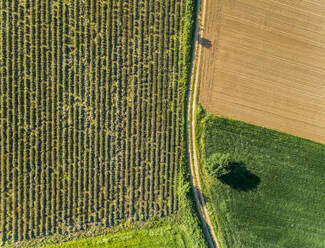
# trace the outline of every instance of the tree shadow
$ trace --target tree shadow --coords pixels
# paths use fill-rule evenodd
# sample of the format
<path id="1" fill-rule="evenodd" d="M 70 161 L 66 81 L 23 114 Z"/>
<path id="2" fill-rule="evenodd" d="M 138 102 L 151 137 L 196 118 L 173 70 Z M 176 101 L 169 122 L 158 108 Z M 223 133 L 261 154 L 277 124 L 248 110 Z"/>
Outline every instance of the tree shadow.
<path id="1" fill-rule="evenodd" d="M 192 186 L 194 191 L 196 192 L 193 192 L 199 194 L 198 201 L 194 200 L 196 201 L 197 212 L 198 210 L 199 216 L 197 217 L 202 216 L 198 219 L 200 219 L 200 223 L 202 227 L 203 232 L 205 233 L 206 237 L 212 237 L 211 231 L 209 224 L 205 221 L 204 214 L 202 211 L 201 206 L 200 206 L 201 204 L 204 208 L 206 202 L 210 200 L 207 196 L 208 195 L 203 194 L 201 190 L 194 186 Z M 217 247 L 217 245 L 214 241 L 214 240 L 209 238 L 209 243 L 211 246 L 212 247 Z M 201 198 L 202 196 L 204 200 L 204 203 Z M 194 194 L 193 197 L 195 198 Z"/>
<path id="2" fill-rule="evenodd" d="M 231 172 L 228 174 L 221 177 L 220 180 L 223 183 L 228 185 L 232 188 L 236 190 L 248 192 L 249 191 L 253 191 L 257 189 L 257 187 L 260 183 L 260 178 L 246 169 L 245 165 L 242 161 L 237 163 L 232 163 L 231 166 Z"/>
<path id="3" fill-rule="evenodd" d="M 210 48 L 212 45 L 211 41 L 200 36 L 198 36 L 198 43 L 202 45 L 202 46 L 206 48 Z"/>
<path id="4" fill-rule="evenodd" d="M 206 205 L 206 202 L 210 201 L 210 198 L 205 194 L 198 188 L 195 186 L 193 186 L 194 191 L 196 191 L 196 193 L 197 193 L 199 197 L 198 199 L 201 205 L 204 206 Z M 204 201 L 204 203 L 202 200 L 203 197 Z M 202 198 L 201 197 L 202 195 Z"/>

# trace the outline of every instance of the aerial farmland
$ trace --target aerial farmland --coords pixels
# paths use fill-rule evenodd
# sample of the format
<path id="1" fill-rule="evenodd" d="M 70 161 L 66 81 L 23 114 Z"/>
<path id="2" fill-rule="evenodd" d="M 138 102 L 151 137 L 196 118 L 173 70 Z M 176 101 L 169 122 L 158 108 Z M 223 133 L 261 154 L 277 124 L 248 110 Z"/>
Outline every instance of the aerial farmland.
<path id="1" fill-rule="evenodd" d="M 200 101 L 207 110 L 213 113 L 279 130 L 321 142 L 325 142 L 325 2 L 321 0 L 309 1 L 281 0 L 270 1 L 266 0 L 235 0 L 231 1 L 217 0 L 206 0 L 207 12 L 205 16 L 205 24 L 202 28 L 203 38 L 209 41 L 210 46 L 203 48 L 200 68 Z"/>
<path id="2" fill-rule="evenodd" d="M 7 248 L 102 248 L 196 248 L 325 247 L 325 196 L 325 0 L 0 0 L 0 246 Z"/>
<path id="3" fill-rule="evenodd" d="M 198 105 L 193 99 L 192 135 L 198 156 L 194 164 L 200 168 L 195 171 L 199 175 L 206 208 L 216 236 L 218 247 L 305 247 L 312 248 L 325 247 L 325 211 L 324 206 L 325 178 L 325 0 L 207 0 L 202 11 L 198 41 L 199 45 L 195 83 L 199 90 L 195 90 L 194 96 L 198 94 Z"/>
<path id="4" fill-rule="evenodd" d="M 3 0 L 0 4 L 0 153 L 0 236 L 2 244 L 10 245 L 18 242 L 23 247 L 38 246 L 65 240 L 108 232 L 112 230 L 149 227 L 157 222 L 167 226 L 157 230 L 157 237 L 161 237 L 160 230 L 170 230 L 169 242 L 174 243 L 174 236 L 192 239 L 179 227 L 180 205 L 184 203 L 178 190 L 182 189 L 181 170 L 186 171 L 185 154 L 184 128 L 187 73 L 189 67 L 185 63 L 191 55 L 192 34 L 195 15 L 193 1 L 167 0 L 100 1 L 68 0 L 37 0 L 11 1 Z M 148 243 L 153 242 L 158 246 L 164 244 L 162 238 L 155 241 L 148 239 Z M 188 218 L 194 218 L 190 228 L 195 228 L 196 213 L 190 216 L 187 211 Z M 196 241 L 197 245 L 204 241 L 198 227 L 196 231 L 201 241 Z M 184 197 L 188 193 L 185 186 Z"/>

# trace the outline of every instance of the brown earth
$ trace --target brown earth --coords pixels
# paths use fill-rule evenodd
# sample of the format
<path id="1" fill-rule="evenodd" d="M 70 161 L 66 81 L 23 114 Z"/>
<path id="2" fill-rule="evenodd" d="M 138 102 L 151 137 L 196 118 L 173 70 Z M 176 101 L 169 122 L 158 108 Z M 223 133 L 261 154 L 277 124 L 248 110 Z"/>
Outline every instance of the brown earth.
<path id="1" fill-rule="evenodd" d="M 205 20 L 203 28 L 205 36 L 200 38 L 202 49 L 202 57 L 200 65 L 200 103 L 210 112 L 220 115 L 287 132 L 299 136 L 325 143 L 325 0 L 207 0 Z"/>

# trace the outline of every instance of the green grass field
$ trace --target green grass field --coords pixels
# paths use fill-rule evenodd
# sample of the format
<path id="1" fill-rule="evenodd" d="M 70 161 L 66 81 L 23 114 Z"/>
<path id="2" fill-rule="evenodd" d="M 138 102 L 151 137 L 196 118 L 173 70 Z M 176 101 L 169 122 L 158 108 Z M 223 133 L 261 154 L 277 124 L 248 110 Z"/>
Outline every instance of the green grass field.
<path id="1" fill-rule="evenodd" d="M 60 245 L 46 246 L 48 248 L 97 248 L 112 247 L 116 248 L 123 247 L 162 247 L 187 247 L 189 237 L 181 230 L 177 228 L 169 226 L 165 226 L 156 228 L 127 231 L 110 234 L 103 236 L 76 241 L 65 243 Z"/>
<path id="2" fill-rule="evenodd" d="M 204 186 L 203 192 L 216 229 L 223 248 L 228 247 L 260 247 L 302 247 L 315 248 L 325 247 L 325 145 L 264 128 L 240 122 L 206 114 L 201 109 L 197 113 L 197 142 L 200 148 L 200 157 L 201 163 L 215 152 L 229 152 L 232 156 L 234 163 L 232 172 L 220 180 L 209 178 L 201 165 L 202 182 Z"/>

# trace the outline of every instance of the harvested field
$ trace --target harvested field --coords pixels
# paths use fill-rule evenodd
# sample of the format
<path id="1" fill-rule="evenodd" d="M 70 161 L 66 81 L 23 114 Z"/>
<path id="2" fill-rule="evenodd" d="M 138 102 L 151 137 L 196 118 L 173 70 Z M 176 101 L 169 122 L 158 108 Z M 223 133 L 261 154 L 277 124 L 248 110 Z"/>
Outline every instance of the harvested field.
<path id="1" fill-rule="evenodd" d="M 320 142 L 325 142 L 325 0 L 300 1 L 296 0 L 234 0 L 230 1 L 218 0 L 207 0 L 207 10 L 205 24 L 201 43 L 204 48 L 202 52 L 202 62 L 200 70 L 200 102 L 209 112 L 283 131 Z"/>

